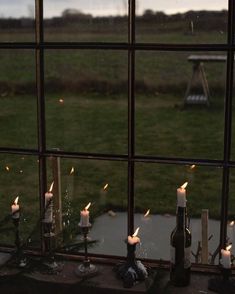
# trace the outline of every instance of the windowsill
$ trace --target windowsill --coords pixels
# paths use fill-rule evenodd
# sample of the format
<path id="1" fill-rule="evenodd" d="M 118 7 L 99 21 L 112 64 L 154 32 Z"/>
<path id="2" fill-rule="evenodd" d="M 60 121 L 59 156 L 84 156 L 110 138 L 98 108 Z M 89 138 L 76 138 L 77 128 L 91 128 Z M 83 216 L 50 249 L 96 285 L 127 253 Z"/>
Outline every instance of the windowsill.
<path id="1" fill-rule="evenodd" d="M 209 274 L 192 273 L 190 286 L 181 288 L 176 288 L 169 285 L 169 270 L 157 270 L 143 282 L 138 283 L 131 288 L 127 289 L 123 287 L 122 281 L 116 278 L 112 265 L 98 264 L 98 275 L 85 279 L 80 278 L 74 273 L 79 264 L 78 262 L 63 261 L 63 267 L 62 271 L 56 274 L 49 274 L 33 271 L 19 275 L 19 270 L 12 268 L 6 268 L 3 266 L 0 270 L 0 293 L 3 294 L 7 293 L 22 294 L 37 294 L 41 293 L 45 294 L 50 293 L 64 294 L 68 293 L 73 294 L 77 293 L 96 294 L 102 293 L 103 294 L 118 293 L 122 294 L 129 293 L 141 294 L 142 293 L 163 293 L 182 294 L 215 293 L 208 290 L 208 280 L 214 276 Z M 158 273 L 158 277 L 154 288 L 153 277 L 154 273 Z"/>

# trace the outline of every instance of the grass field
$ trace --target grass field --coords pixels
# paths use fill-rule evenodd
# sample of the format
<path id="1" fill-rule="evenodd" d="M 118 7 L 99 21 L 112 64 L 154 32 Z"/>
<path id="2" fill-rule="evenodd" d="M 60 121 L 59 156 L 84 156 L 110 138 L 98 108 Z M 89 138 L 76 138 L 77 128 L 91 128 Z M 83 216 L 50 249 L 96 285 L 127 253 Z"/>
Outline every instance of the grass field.
<path id="1" fill-rule="evenodd" d="M 59 50 L 46 50 L 45 57 L 46 136 L 48 149 L 57 148 L 67 151 L 92 152 L 115 154 L 127 154 L 128 138 L 127 120 L 128 116 L 127 83 L 127 51 Z M 224 95 L 226 64 L 204 64 L 211 92 L 211 107 L 193 107 L 183 108 L 184 94 L 192 72 L 192 65 L 186 59 L 192 52 L 141 52 L 136 52 L 136 87 L 135 146 L 136 154 L 169 157 L 179 157 L 207 159 L 223 159 Z M 209 208 L 211 217 L 220 219 L 222 168 L 196 166 L 192 171 L 189 165 L 183 166 L 160 164 L 135 163 L 135 204 L 136 212 L 144 213 L 148 209 L 157 214 L 175 213 L 176 189 L 186 181 L 189 181 L 188 192 L 188 201 L 190 216 L 200 216 L 201 209 Z M 37 148 L 37 116 L 35 86 L 35 58 L 33 50 L 1 50 L 0 77 L 0 123 L 1 147 Z M 61 159 L 61 171 L 64 220 L 69 212 L 70 224 L 69 229 L 75 234 L 79 217 L 79 212 L 88 202 L 92 201 L 91 214 L 93 219 L 99 214 L 110 209 L 115 210 L 127 210 L 127 162 Z M 2 219 L 10 210 L 10 206 L 15 197 L 19 194 L 23 215 L 22 230 L 24 238 L 36 223 L 38 218 L 38 163 L 36 157 L 5 154 L 0 156 L 0 207 L 2 207 Z M 194 38 L 192 42 L 197 42 L 202 38 L 214 41 L 210 33 L 202 36 L 162 35 L 158 37 L 165 42 L 181 39 L 183 43 L 186 38 Z M 234 197 L 234 172 L 232 172 L 229 212 L 230 219 L 234 217 L 235 210 Z M 14 236 L 4 232 L 1 239 L 3 243 L 8 242 L 13 243 Z M 52 181 L 50 159 L 48 159 L 48 187 Z M 220 33 L 217 40 L 219 44 L 224 40 Z M 107 182 L 109 186 L 105 193 L 102 188 Z M 150 35 L 148 40 L 139 36 L 141 41 L 152 40 Z M 72 167 L 76 168 L 74 174 L 69 174 Z M 6 225 L 13 228 L 12 223 Z"/>

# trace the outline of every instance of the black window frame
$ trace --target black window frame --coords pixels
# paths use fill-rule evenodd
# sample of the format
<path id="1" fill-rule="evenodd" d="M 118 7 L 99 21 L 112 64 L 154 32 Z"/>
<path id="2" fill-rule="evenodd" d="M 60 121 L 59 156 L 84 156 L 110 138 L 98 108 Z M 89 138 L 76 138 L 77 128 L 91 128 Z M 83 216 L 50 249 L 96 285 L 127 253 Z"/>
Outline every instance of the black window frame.
<path id="1" fill-rule="evenodd" d="M 0 49 L 7 49 L 11 50 L 20 49 L 26 49 L 35 50 L 36 66 L 37 102 L 38 126 L 38 149 L 10 148 L 0 147 L 0 154 L 19 154 L 39 156 L 39 188 L 40 214 L 43 218 L 44 194 L 47 189 L 47 171 L 46 164 L 47 158 L 54 156 L 58 156 L 62 158 L 73 158 L 91 160 L 100 160 L 123 161 L 128 163 L 128 223 L 127 221 L 128 234 L 132 234 L 134 230 L 134 208 L 135 200 L 134 189 L 135 163 L 141 162 L 146 163 L 155 163 L 175 165 L 195 164 L 203 166 L 218 167 L 222 168 L 223 172 L 222 181 L 221 204 L 220 243 L 221 248 L 225 246 L 226 242 L 227 226 L 228 216 L 229 186 L 230 172 L 231 168 L 235 168 L 235 161 L 231 160 L 232 118 L 233 87 L 234 73 L 234 54 L 235 48 L 234 39 L 235 31 L 234 27 L 235 19 L 235 2 L 232 0 L 228 0 L 228 13 L 227 42 L 223 44 L 181 44 L 137 43 L 135 40 L 136 28 L 135 17 L 136 0 L 128 0 L 128 41 L 123 43 L 105 42 L 44 42 L 43 4 L 44 0 L 35 0 L 35 42 L 0 42 Z M 135 155 L 135 53 L 142 50 L 155 52 L 160 51 L 165 52 L 170 51 L 181 52 L 186 51 L 195 52 L 199 51 L 222 52 L 227 56 L 225 97 L 224 106 L 224 139 L 223 160 L 218 160 L 148 156 Z M 69 152 L 49 150 L 46 147 L 45 95 L 44 90 L 44 51 L 51 49 L 63 49 L 96 50 L 100 49 L 105 50 L 125 50 L 128 54 L 128 151 L 127 155 L 113 154 L 115 155 L 106 154 Z M 108 261 L 116 256 L 104 256 Z M 43 253 L 45 249 L 42 241 L 41 244 L 41 252 Z M 43 240 L 43 229 L 41 226 L 41 240 Z M 100 255 L 93 254 L 93 256 L 99 258 Z"/>

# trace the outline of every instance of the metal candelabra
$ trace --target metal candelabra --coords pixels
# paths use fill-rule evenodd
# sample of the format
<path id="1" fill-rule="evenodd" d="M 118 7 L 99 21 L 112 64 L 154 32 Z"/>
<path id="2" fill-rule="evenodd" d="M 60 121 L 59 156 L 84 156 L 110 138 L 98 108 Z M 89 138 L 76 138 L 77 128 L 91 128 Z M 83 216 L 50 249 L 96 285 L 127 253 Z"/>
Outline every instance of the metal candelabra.
<path id="1" fill-rule="evenodd" d="M 97 274 L 98 270 L 96 266 L 92 264 L 91 263 L 88 256 L 88 235 L 91 225 L 92 224 L 88 224 L 88 226 L 83 226 L 80 222 L 79 226 L 81 230 L 83 235 L 84 247 L 84 259 L 82 263 L 76 268 L 75 272 L 77 276 L 82 277 L 88 277 Z"/>
<path id="2" fill-rule="evenodd" d="M 23 250 L 21 244 L 19 228 L 20 220 L 19 211 L 16 211 L 16 212 L 12 214 L 12 219 L 15 229 L 15 237 L 16 255 L 16 259 L 13 261 L 15 262 L 17 266 L 21 267 L 25 267 L 27 264 L 26 259 L 23 253 Z"/>

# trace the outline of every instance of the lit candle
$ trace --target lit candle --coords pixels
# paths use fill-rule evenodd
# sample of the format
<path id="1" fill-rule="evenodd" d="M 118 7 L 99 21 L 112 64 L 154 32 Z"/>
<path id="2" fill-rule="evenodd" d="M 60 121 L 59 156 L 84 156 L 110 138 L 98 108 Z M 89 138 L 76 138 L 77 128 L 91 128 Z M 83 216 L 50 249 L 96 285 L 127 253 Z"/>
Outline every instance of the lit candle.
<path id="1" fill-rule="evenodd" d="M 12 214 L 12 218 L 14 219 L 18 219 L 20 216 L 19 209 L 19 205 L 18 203 L 19 197 L 15 197 L 17 198 L 14 200 L 14 202 L 11 207 Z"/>
<path id="2" fill-rule="evenodd" d="M 232 245 L 228 245 L 230 246 L 227 246 L 225 250 L 223 248 L 221 251 L 221 264 L 223 268 L 231 268 L 231 252 L 229 250 L 231 249 Z"/>
<path id="3" fill-rule="evenodd" d="M 89 210 L 88 210 L 91 204 L 91 201 L 80 213 L 80 221 L 79 225 L 83 227 L 87 227 L 90 226 L 89 217 Z"/>
<path id="4" fill-rule="evenodd" d="M 188 183 L 189 182 L 185 182 L 182 186 L 177 189 L 177 206 L 182 207 L 186 207 L 186 189 L 185 189 Z"/>
<path id="5" fill-rule="evenodd" d="M 140 239 L 137 235 L 139 231 L 139 227 L 138 227 L 135 232 L 132 236 L 128 236 L 128 244 L 133 245 L 137 245 L 135 244 L 140 243 Z"/>
<path id="6" fill-rule="evenodd" d="M 53 181 L 48 192 L 45 193 L 45 207 L 44 222 L 48 223 L 52 223 L 53 219 L 53 212 L 52 199 L 53 195 L 52 191 L 54 183 Z"/>
<path id="7" fill-rule="evenodd" d="M 233 243 L 234 233 L 234 221 L 232 221 L 228 224 L 227 229 L 227 236 L 229 240 L 229 243 Z"/>

